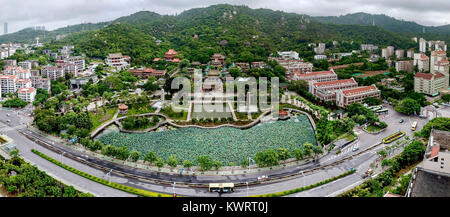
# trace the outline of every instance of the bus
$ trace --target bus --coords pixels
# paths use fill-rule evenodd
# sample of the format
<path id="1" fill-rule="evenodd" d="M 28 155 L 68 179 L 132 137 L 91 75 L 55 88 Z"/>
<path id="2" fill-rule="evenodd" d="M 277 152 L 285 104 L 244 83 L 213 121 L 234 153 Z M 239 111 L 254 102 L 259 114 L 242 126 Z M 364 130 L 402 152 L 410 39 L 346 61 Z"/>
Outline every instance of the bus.
<path id="1" fill-rule="evenodd" d="M 234 192 L 234 183 L 210 183 L 209 186 L 209 192 L 227 193 Z"/>
<path id="2" fill-rule="evenodd" d="M 388 110 L 386 109 L 383 109 L 375 111 L 376 114 L 388 114 Z"/>
<path id="3" fill-rule="evenodd" d="M 383 108 L 382 107 L 381 105 L 378 106 L 373 106 L 367 107 L 370 109 L 375 112 Z"/>
<path id="4" fill-rule="evenodd" d="M 414 131 L 415 131 L 415 130 L 417 126 L 417 121 L 414 121 L 411 126 L 411 130 Z"/>

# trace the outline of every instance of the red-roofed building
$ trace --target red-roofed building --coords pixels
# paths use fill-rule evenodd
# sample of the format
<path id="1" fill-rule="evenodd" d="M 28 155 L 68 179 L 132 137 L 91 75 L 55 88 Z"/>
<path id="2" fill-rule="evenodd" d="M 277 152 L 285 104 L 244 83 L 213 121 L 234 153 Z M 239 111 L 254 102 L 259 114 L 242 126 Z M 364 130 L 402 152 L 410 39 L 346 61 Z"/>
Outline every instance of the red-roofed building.
<path id="1" fill-rule="evenodd" d="M 440 72 L 436 71 L 432 72 L 434 73 L 416 73 L 414 77 L 414 88 L 415 92 L 423 93 L 432 96 L 438 95 L 440 90 L 444 90 L 448 89 L 449 85 L 448 84 L 448 74 L 446 75 Z"/>
<path id="2" fill-rule="evenodd" d="M 358 83 L 352 78 L 350 79 L 348 79 L 329 81 L 321 82 L 309 81 L 309 92 L 321 99 L 321 100 L 326 101 L 336 101 L 336 92 L 339 90 L 354 88 L 358 86 Z"/>
<path id="3" fill-rule="evenodd" d="M 16 84 L 17 77 L 14 75 L 0 75 L 0 85 L 1 91 L 0 98 L 2 94 L 13 93 L 17 91 L 15 82 Z"/>
<path id="4" fill-rule="evenodd" d="M 154 76 L 156 77 L 163 76 L 165 75 L 167 71 L 165 70 L 158 70 L 151 68 L 147 68 L 143 69 L 130 69 L 129 72 L 133 74 L 135 76 L 146 78 L 147 78 L 150 76 Z"/>
<path id="5" fill-rule="evenodd" d="M 35 98 L 36 94 L 36 89 L 31 87 L 26 87 L 28 88 L 22 88 L 18 89 L 17 93 L 19 98 L 26 102 L 33 102 Z"/>
<path id="6" fill-rule="evenodd" d="M 170 50 L 166 52 L 164 56 L 164 60 L 169 62 L 173 62 L 175 55 L 176 55 L 179 53 L 177 52 L 173 49 L 168 49 Z"/>
<path id="7" fill-rule="evenodd" d="M 321 82 L 332 81 L 337 80 L 337 76 L 334 72 L 334 70 L 329 70 L 331 71 L 320 71 L 303 74 L 299 73 L 294 74 L 293 79 L 294 80 L 299 80 L 312 81 Z"/>
<path id="8" fill-rule="evenodd" d="M 20 89 L 21 88 L 28 88 L 32 87 L 32 83 L 31 79 L 17 79 L 15 82 L 16 90 Z"/>
<path id="9" fill-rule="evenodd" d="M 337 91 L 336 98 L 336 104 L 340 107 L 345 107 L 351 104 L 356 103 L 362 103 L 365 98 L 370 97 L 376 98 L 380 98 L 381 91 L 377 89 L 377 87 L 373 84 L 370 86 L 363 86 L 350 89 L 340 90 Z"/>

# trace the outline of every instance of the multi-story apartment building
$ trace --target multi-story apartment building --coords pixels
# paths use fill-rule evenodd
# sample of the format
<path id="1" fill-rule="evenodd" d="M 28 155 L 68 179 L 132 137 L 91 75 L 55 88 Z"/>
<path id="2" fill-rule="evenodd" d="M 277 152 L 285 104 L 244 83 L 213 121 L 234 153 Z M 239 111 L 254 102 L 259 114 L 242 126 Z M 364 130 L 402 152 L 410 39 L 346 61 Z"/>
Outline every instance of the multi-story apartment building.
<path id="1" fill-rule="evenodd" d="M 338 90 L 349 89 L 354 88 L 358 86 L 358 83 L 353 78 L 349 79 L 346 79 L 330 81 L 322 82 L 309 81 L 308 84 L 309 88 L 309 92 L 321 99 L 321 100 L 326 101 L 331 101 L 329 100 L 336 102 L 336 93 Z"/>
<path id="2" fill-rule="evenodd" d="M 32 83 L 31 79 L 16 79 L 15 82 L 15 87 L 16 85 L 15 89 L 17 90 L 21 88 L 25 88 L 32 87 Z"/>
<path id="3" fill-rule="evenodd" d="M 414 56 L 414 48 L 411 48 L 407 50 L 407 58 L 413 58 Z"/>
<path id="4" fill-rule="evenodd" d="M 65 57 L 65 62 L 66 62 L 70 64 L 77 66 L 75 67 L 71 66 L 73 67 L 71 68 L 75 70 L 74 76 L 76 77 L 77 74 L 83 72 L 83 71 L 85 68 L 85 61 L 83 57 L 79 56 L 70 56 L 66 58 Z"/>
<path id="5" fill-rule="evenodd" d="M 337 91 L 336 96 L 336 104 L 340 107 L 345 107 L 351 104 L 356 103 L 361 103 L 363 102 L 365 98 L 369 97 L 380 98 L 381 91 L 377 89 L 377 87 L 373 84 L 370 86 L 363 86 L 350 89 L 340 90 Z"/>
<path id="6" fill-rule="evenodd" d="M 297 52 L 293 51 L 284 51 L 280 52 L 277 52 L 280 57 L 284 59 L 294 59 L 298 60 L 299 58 L 299 54 Z"/>
<path id="7" fill-rule="evenodd" d="M 414 56 L 414 66 L 417 65 L 420 72 L 424 72 L 429 71 L 430 67 L 430 61 L 428 56 L 427 56 L 423 53 L 415 53 Z"/>
<path id="8" fill-rule="evenodd" d="M 432 71 L 434 68 L 435 64 L 439 61 L 444 60 L 442 59 L 447 59 L 446 52 L 441 50 L 436 50 L 438 51 L 433 51 L 431 52 L 430 65 L 430 70 Z"/>
<path id="9" fill-rule="evenodd" d="M 395 55 L 397 59 L 401 59 L 404 58 L 404 50 L 402 49 L 398 49 L 395 51 Z"/>
<path id="10" fill-rule="evenodd" d="M 318 46 L 314 48 L 314 52 L 317 54 L 322 54 L 324 53 L 326 48 L 326 44 L 324 43 L 318 43 Z"/>
<path id="11" fill-rule="evenodd" d="M 64 69 L 65 74 L 71 74 L 75 77 L 78 77 L 78 75 L 80 72 L 78 65 L 72 63 L 64 60 L 58 60 L 56 61 L 56 65 L 59 69 L 60 68 Z M 82 69 L 81 72 L 83 72 Z"/>
<path id="12" fill-rule="evenodd" d="M 382 51 L 382 57 L 386 59 L 387 59 L 394 55 L 394 47 L 392 46 L 388 46 L 387 48 L 383 48 Z"/>
<path id="13" fill-rule="evenodd" d="M 440 50 L 447 51 L 447 44 L 446 46 L 445 41 L 428 41 L 428 44 L 429 50 L 435 49 L 433 50 Z"/>
<path id="14" fill-rule="evenodd" d="M 424 53 L 425 52 L 426 52 L 427 43 L 426 40 L 425 40 L 422 38 L 420 38 L 419 41 L 419 51 Z"/>
<path id="15" fill-rule="evenodd" d="M 6 67 L 9 66 L 17 66 L 17 60 L 13 59 L 8 59 L 10 60 L 4 60 L 4 62 Z"/>
<path id="16" fill-rule="evenodd" d="M 321 82 L 332 81 L 337 80 L 337 74 L 333 71 L 335 70 L 331 70 L 329 71 L 320 71 L 303 74 L 294 74 L 293 80 L 299 80 L 312 81 Z"/>
<path id="17" fill-rule="evenodd" d="M 9 93 L 15 93 L 16 91 L 16 87 L 15 83 L 17 79 L 18 78 L 14 75 L 0 75 L 0 84 L 1 92 L 3 95 Z"/>
<path id="18" fill-rule="evenodd" d="M 39 88 L 47 90 L 47 92 L 49 92 L 50 94 L 51 88 L 51 83 L 50 79 L 46 78 L 43 78 L 39 76 L 31 76 L 30 80 L 32 81 L 32 87 L 36 89 L 40 89 Z"/>
<path id="19" fill-rule="evenodd" d="M 445 75 L 437 71 L 432 72 L 434 73 L 416 73 L 414 77 L 414 88 L 415 92 L 423 93 L 429 95 L 433 96 L 438 95 L 440 90 L 449 88 L 448 87 L 448 81 L 446 85 L 446 80 Z"/>
<path id="20" fill-rule="evenodd" d="M 30 71 L 32 67 L 32 63 L 29 61 L 21 61 L 23 62 L 19 62 L 18 65 L 20 67 L 24 69 L 29 69 Z"/>
<path id="21" fill-rule="evenodd" d="M 371 52 L 379 48 L 377 47 L 379 46 L 376 46 L 372 44 L 361 44 L 360 49 L 363 50 L 371 51 Z"/>
<path id="22" fill-rule="evenodd" d="M 412 72 L 414 69 L 414 61 L 412 60 L 406 60 L 402 61 L 399 61 L 395 62 L 395 67 L 397 71 L 401 71 Z"/>
<path id="23" fill-rule="evenodd" d="M 43 66 L 41 69 L 41 76 L 48 78 L 51 80 L 56 80 L 61 77 L 63 78 L 65 77 L 65 73 L 64 68 L 62 68 L 55 66 Z"/>
<path id="24" fill-rule="evenodd" d="M 33 102 L 35 99 L 36 93 L 36 89 L 32 87 L 28 87 L 26 88 L 22 88 L 18 89 L 17 93 L 19 98 L 26 102 Z"/>
<path id="25" fill-rule="evenodd" d="M 114 54 L 109 54 L 105 61 L 105 62 L 108 66 L 118 68 L 116 69 L 120 70 L 129 66 L 129 64 L 124 56 L 120 53 L 112 53 Z"/>

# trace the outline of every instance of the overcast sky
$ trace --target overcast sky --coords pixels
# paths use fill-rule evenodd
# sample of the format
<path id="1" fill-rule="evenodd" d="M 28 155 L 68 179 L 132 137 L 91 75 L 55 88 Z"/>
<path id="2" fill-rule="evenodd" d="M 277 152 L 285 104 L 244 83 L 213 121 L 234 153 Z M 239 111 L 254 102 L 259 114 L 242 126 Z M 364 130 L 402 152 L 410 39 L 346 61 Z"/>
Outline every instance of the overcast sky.
<path id="1" fill-rule="evenodd" d="M 247 5 L 252 8 L 266 8 L 316 16 L 329 16 L 344 15 L 348 13 L 363 12 L 375 14 L 385 14 L 400 19 L 416 22 L 423 25 L 443 25 L 450 24 L 450 0 L 444 0 L 220 0 L 107 0 L 0 0 L 0 28 L 4 22 L 8 22 L 9 33 L 28 27 L 39 25 L 44 25 L 48 31 L 57 28 L 84 22 L 93 22 L 108 21 L 143 10 L 153 11 L 162 14 L 176 14 L 188 9 L 222 3 L 228 3 L 236 5 Z"/>

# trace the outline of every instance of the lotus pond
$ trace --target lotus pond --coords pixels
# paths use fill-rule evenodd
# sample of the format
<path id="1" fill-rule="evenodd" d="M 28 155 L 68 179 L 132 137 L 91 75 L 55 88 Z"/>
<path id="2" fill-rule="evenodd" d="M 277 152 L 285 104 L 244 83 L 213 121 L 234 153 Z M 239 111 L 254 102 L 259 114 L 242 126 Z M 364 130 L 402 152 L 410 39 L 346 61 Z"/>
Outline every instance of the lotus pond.
<path id="1" fill-rule="evenodd" d="M 191 160 L 197 165 L 196 158 L 201 155 L 208 155 L 214 160 L 220 161 L 225 165 L 229 165 L 233 162 L 237 165 L 243 160 L 254 156 L 256 152 L 271 149 L 286 148 L 292 151 L 307 142 L 317 145 L 314 132 L 307 116 L 298 116 L 285 121 L 279 121 L 267 123 L 263 123 L 246 130 L 242 130 L 230 127 L 224 127 L 216 129 L 185 128 L 140 134 L 132 134 L 117 132 L 110 132 L 99 136 L 98 139 L 106 145 L 123 146 L 127 146 L 131 150 L 135 150 L 140 151 L 143 155 L 152 149 L 155 153 L 166 161 L 170 155 L 175 155 L 180 162 L 184 160 Z"/>

